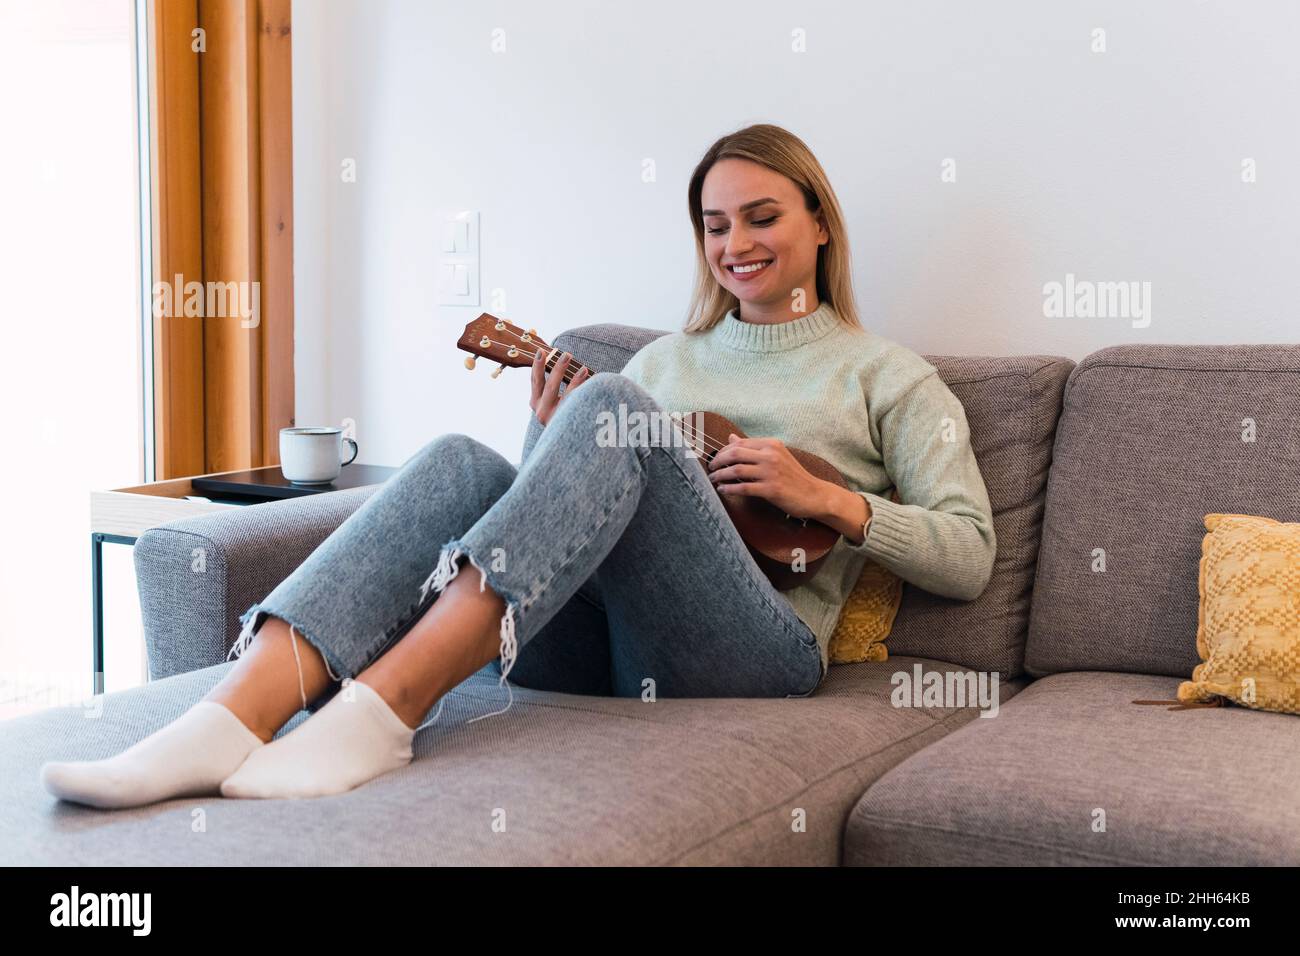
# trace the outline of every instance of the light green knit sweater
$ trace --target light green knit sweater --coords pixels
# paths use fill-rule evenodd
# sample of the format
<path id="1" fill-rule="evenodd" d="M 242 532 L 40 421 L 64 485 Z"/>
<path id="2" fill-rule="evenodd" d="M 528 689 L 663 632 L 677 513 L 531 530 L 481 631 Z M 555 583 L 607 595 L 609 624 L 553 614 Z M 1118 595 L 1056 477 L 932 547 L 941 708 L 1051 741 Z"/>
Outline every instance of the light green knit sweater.
<path id="1" fill-rule="evenodd" d="M 841 472 L 851 489 L 866 498 L 872 513 L 865 542 L 855 546 L 842 536 L 810 583 L 781 593 L 818 638 L 824 666 L 828 664 L 828 647 L 842 608 L 869 557 L 919 588 L 947 597 L 969 601 L 982 593 L 992 574 L 996 545 L 988 493 L 971 447 L 964 408 L 930 363 L 906 347 L 862 328 L 847 326 L 826 302 L 807 315 L 773 325 L 743 322 L 734 309 L 707 332 L 675 332 L 650 342 L 631 358 L 621 373 L 642 386 L 665 409 L 672 412 L 713 411 L 731 420 L 752 437 L 773 437 L 826 459 Z M 896 485 L 901 503 L 881 497 Z"/>

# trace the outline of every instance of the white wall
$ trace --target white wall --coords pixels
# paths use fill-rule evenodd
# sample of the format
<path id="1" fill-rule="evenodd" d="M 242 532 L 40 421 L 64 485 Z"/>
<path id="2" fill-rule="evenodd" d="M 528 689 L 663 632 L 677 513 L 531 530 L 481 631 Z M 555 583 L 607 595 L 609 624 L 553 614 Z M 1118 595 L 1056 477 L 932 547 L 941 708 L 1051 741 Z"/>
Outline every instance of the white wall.
<path id="1" fill-rule="evenodd" d="M 395 465 L 442 431 L 466 431 L 516 460 L 527 420 L 528 372 L 467 373 L 453 344 L 467 321 L 488 310 L 551 338 L 566 328 L 602 320 L 679 329 L 691 284 L 692 244 L 684 190 L 693 165 L 715 137 L 753 121 L 777 122 L 804 138 L 825 165 L 848 216 L 863 323 L 923 354 L 1059 354 L 1078 360 L 1095 349 L 1126 342 L 1299 342 L 1295 290 L 1300 251 L 1299 4 L 1234 0 L 1060 3 L 1026 2 L 658 3 L 295 0 L 293 11 L 298 422 L 356 420 L 363 461 Z M 434 281 L 441 219 L 459 208 L 482 212 L 482 309 L 435 307 Z M 1044 318 L 1043 286 L 1069 273 L 1082 280 L 1151 282 L 1150 325 L 1136 329 L 1128 318 Z M 642 159 L 655 159 L 658 182 L 641 182 Z M 957 182 L 940 182 L 941 162 L 956 159 Z M 506 53 L 490 51 L 491 30 L 505 29 Z M 807 53 L 791 52 L 791 32 L 806 30 Z M 343 159 L 356 159 L 358 180 L 342 183 Z M 1256 160 L 1257 182 L 1241 181 L 1244 158 Z M 1106 53 L 1090 52 L 1097 27 L 1106 30 Z M 504 308 L 486 298 L 504 289 Z"/>

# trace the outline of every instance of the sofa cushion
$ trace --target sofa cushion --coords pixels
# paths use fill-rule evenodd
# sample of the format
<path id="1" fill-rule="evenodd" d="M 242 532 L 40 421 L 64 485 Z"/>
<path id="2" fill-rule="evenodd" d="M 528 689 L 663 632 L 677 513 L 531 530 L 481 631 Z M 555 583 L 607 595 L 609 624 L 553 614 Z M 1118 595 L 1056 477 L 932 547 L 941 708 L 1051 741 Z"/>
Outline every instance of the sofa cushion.
<path id="1" fill-rule="evenodd" d="M 1203 662 L 1194 669 L 1191 680 L 1179 685 L 1178 699 L 1189 702 L 1212 702 L 1226 699 L 1246 707 L 1300 715 L 1300 523 L 1283 523 L 1255 516 L 1208 514 L 1199 576 L 1200 610 L 1197 647 Z"/>
<path id="2" fill-rule="evenodd" d="M 1070 359 L 1050 356 L 952 357 L 926 355 L 927 359 L 964 406 L 975 452 L 990 498 L 998 547 L 993 577 L 983 594 L 972 603 L 941 597 L 905 584 L 900 607 L 886 644 L 891 654 L 927 657 L 1014 677 L 1022 672 L 1032 589 L 1051 452 L 1065 384 L 1074 364 Z M 605 324 L 579 327 L 564 333 L 553 342 L 596 371 L 618 371 L 640 347 L 667 332 L 630 326 Z M 523 455 L 526 459 L 542 428 L 533 415 L 526 435 Z"/>
<path id="3" fill-rule="evenodd" d="M 1297 717 L 1229 707 L 1172 711 L 1160 706 L 1134 705 L 1133 699 L 1172 699 L 1178 680 L 1169 677 L 1077 671 L 1032 682 L 992 719 L 977 719 L 893 768 L 868 789 L 851 813 L 845 836 L 845 865 L 1300 865 L 1300 750 L 1296 749 Z M 1095 829 L 1099 809 L 1104 812 L 1105 832 Z"/>
<path id="4" fill-rule="evenodd" d="M 1014 677 L 1022 673 L 1033 583 L 1052 445 L 1064 387 L 1074 363 L 1069 359 L 1049 356 L 953 357 L 925 355 L 965 409 L 974 450 L 991 502 L 997 550 L 993 575 L 983 594 L 970 603 L 939 596 L 905 583 L 901 606 L 886 644 L 890 654 L 931 658 Z"/>
<path id="5" fill-rule="evenodd" d="M 503 708 L 506 695 L 491 664 L 447 694 L 439 720 L 415 736 L 413 763 L 344 794 L 303 800 L 179 798 L 136 809 L 105 811 L 57 801 L 39 783 L 39 766 L 47 759 L 95 759 L 113 754 L 174 719 L 209 690 L 234 664 L 218 665 L 101 697 L 103 713 L 94 720 L 70 706 L 0 723 L 0 865 L 110 863 L 118 865 L 597 864 L 839 864 L 844 819 L 868 783 L 905 757 L 976 717 L 976 709 L 897 709 L 890 704 L 891 673 L 920 663 L 926 672 L 950 670 L 946 665 L 908 660 L 835 667 L 815 696 L 801 699 L 634 699 L 572 695 L 513 687 L 513 708 L 468 725 L 466 720 Z M 1008 700 L 1019 684 L 1001 683 L 999 700 Z M 280 733 L 286 733 L 307 716 L 301 712 Z"/>
<path id="6" fill-rule="evenodd" d="M 1197 662 L 1198 574 L 1205 515 L 1216 512 L 1260 515 L 1282 521 L 1300 521 L 1300 345 L 1123 345 L 1088 355 L 1070 375 L 1054 450 L 1030 624 L 1026 668 L 1034 676 L 1071 670 L 1110 670 L 1189 677 Z M 1106 571 L 1092 569 L 1102 550 Z M 1242 440 L 1252 426 L 1254 441 Z"/>

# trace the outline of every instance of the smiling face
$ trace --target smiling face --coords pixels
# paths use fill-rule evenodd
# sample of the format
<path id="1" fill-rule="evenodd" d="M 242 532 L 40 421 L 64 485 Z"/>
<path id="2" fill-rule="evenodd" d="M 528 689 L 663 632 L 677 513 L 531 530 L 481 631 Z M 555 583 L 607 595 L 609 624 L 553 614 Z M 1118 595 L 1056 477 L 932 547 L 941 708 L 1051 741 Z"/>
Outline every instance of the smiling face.
<path id="1" fill-rule="evenodd" d="M 745 159 L 727 158 L 712 165 L 701 186 L 705 255 L 715 279 L 741 301 L 740 316 L 746 322 L 783 322 L 815 310 L 819 304 L 816 288 L 817 250 L 830 239 L 821 214 L 807 211 L 801 190 L 791 179 L 765 166 Z M 792 311 L 793 291 L 804 289 L 804 309 L 798 313 Z"/>

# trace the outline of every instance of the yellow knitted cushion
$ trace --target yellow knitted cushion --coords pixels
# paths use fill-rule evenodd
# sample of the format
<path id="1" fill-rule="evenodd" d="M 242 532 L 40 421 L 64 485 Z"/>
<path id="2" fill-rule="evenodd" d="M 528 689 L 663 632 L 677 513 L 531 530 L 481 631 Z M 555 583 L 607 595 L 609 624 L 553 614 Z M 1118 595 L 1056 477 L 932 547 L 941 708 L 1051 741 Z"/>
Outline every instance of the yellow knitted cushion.
<path id="1" fill-rule="evenodd" d="M 1181 683 L 1176 696 L 1183 703 L 1225 699 L 1255 709 L 1300 714 L 1300 523 L 1284 523 L 1270 518 L 1235 514 L 1208 514 L 1204 520 L 1208 533 L 1203 540 L 1199 576 L 1200 601 L 1196 649 L 1204 662 L 1195 667 L 1191 681 Z"/>
<path id="2" fill-rule="evenodd" d="M 841 614 L 828 646 L 829 659 L 831 664 L 886 660 L 888 656 L 884 641 L 890 632 L 900 604 L 903 583 L 902 579 L 872 559 L 868 559 L 859 578 L 841 610 Z M 899 501 L 897 489 L 893 489 L 889 497 L 895 502 Z"/>

